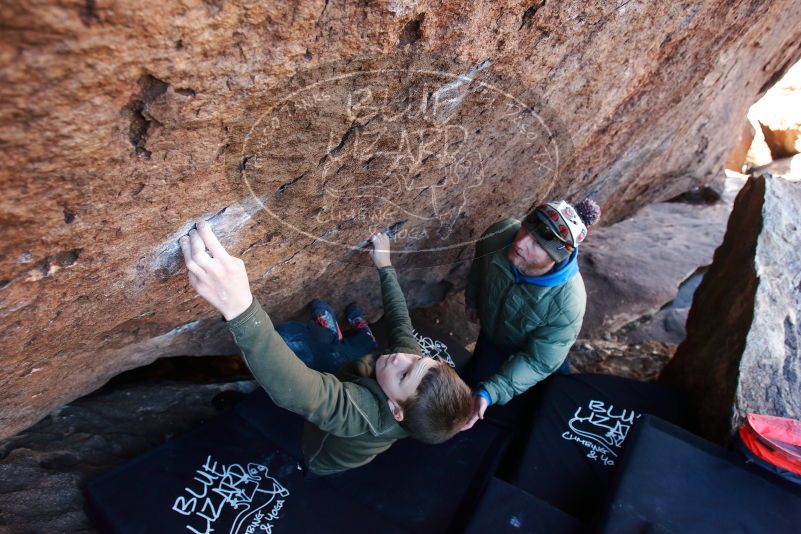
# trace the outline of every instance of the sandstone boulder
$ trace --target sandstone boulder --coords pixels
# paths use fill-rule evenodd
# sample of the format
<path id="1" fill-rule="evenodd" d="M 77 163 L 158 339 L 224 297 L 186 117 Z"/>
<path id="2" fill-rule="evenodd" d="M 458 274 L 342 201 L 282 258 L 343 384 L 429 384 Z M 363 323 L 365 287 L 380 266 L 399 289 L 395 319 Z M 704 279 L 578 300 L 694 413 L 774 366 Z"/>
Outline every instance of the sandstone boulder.
<path id="1" fill-rule="evenodd" d="M 748 157 L 748 153 L 755 137 L 755 130 L 749 121 L 746 120 L 736 141 L 734 148 L 729 154 L 724 165 L 724 168 L 740 173 L 744 170 Z"/>
<path id="2" fill-rule="evenodd" d="M 698 272 L 682 283 L 675 298 L 655 314 L 651 316 L 645 316 L 644 320 L 637 321 L 632 325 L 626 325 L 619 333 L 623 339 L 630 343 L 640 343 L 651 341 L 671 344 L 677 346 L 686 338 L 686 322 L 695 292 L 703 277 L 703 272 Z"/>
<path id="3" fill-rule="evenodd" d="M 209 1 L 114 3 L 9 0 L 0 14 L 0 166 L 2 239 L 0 251 L 0 438 L 18 432 L 60 405 L 98 387 L 115 374 L 165 355 L 227 353 L 234 349 L 215 313 L 189 288 L 176 241 L 199 218 L 209 219 L 230 252 L 245 259 L 255 294 L 279 320 L 302 308 L 313 296 L 328 299 L 338 310 L 354 298 L 373 316 L 378 310 L 378 278 L 359 249 L 371 232 L 390 227 L 398 232 L 396 263 L 414 307 L 445 287 L 462 287 L 474 239 L 495 219 L 522 214 L 547 197 L 594 198 L 604 207 L 606 224 L 619 220 L 651 201 L 664 200 L 707 181 L 719 187 L 718 172 L 735 141 L 731 136 L 748 106 L 800 57 L 795 31 L 801 22 L 801 4 L 793 0 L 692 0 L 688 2 L 483 2 L 443 1 L 341 2 L 288 0 L 275 2 Z"/>
<path id="4" fill-rule="evenodd" d="M 766 142 L 771 152 L 772 159 L 788 158 L 801 152 L 801 119 L 798 122 L 767 125 L 760 122 L 760 125 Z"/>
<path id="5" fill-rule="evenodd" d="M 656 314 L 675 299 L 681 285 L 700 268 L 711 263 L 713 252 L 722 240 L 734 197 L 746 178 L 742 175 L 730 174 L 724 194 L 719 201 L 709 204 L 702 202 L 673 202 L 655 203 L 644 208 L 632 217 L 621 222 L 592 231 L 583 246 L 579 258 L 582 273 L 587 291 L 587 307 L 580 337 L 586 339 L 600 339 L 614 333 L 629 323 Z M 654 336 L 653 341 L 670 341 Z"/>
<path id="6" fill-rule="evenodd" d="M 756 118 L 753 112 L 755 105 L 748 115 L 750 123 L 755 130 L 755 134 L 751 145 L 748 150 L 746 158 L 746 170 L 749 172 L 754 169 L 764 166 L 772 162 L 773 158 L 769 147 L 765 141 L 765 137 L 759 122 Z"/>
<path id="7" fill-rule="evenodd" d="M 801 210 L 801 184 L 766 174 L 749 180 L 736 199 L 723 244 L 715 251 L 714 260 L 697 291 L 687 322 L 687 337 L 659 379 L 687 392 L 692 404 L 698 431 L 707 438 L 725 442 L 747 412 L 795 418 L 801 418 L 801 356 L 799 349 L 801 314 L 801 235 L 798 215 Z"/>
<path id="8" fill-rule="evenodd" d="M 581 340 L 571 348 L 568 358 L 572 370 L 581 373 L 609 374 L 646 382 L 652 382 L 656 381 L 660 373 L 675 351 L 675 346 L 668 343 L 652 341 L 631 344 L 614 340 Z"/>
<path id="9" fill-rule="evenodd" d="M 753 169 L 749 174 L 758 175 L 764 172 L 768 172 L 775 176 L 781 176 L 791 181 L 797 181 L 801 180 L 801 153 L 789 158 L 785 158 L 773 161 L 765 165 Z"/>
<path id="10" fill-rule="evenodd" d="M 750 114 L 758 122 L 766 144 L 773 160 L 790 157 L 801 152 L 801 93 L 801 62 L 790 69 L 784 77 L 780 80 L 753 106 L 753 110 Z"/>

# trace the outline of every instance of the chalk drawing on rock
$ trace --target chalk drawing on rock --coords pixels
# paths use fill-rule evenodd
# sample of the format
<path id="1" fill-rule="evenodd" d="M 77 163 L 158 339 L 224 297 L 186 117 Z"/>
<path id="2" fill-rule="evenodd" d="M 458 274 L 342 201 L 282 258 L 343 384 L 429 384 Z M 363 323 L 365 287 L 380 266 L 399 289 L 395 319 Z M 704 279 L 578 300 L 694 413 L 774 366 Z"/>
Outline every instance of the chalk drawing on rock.
<path id="1" fill-rule="evenodd" d="M 405 225 L 393 241 L 393 253 L 424 254 L 432 261 L 443 252 L 457 250 L 476 241 L 458 232 L 460 218 L 482 206 L 495 173 L 493 156 L 500 145 L 530 154 L 529 163 L 546 182 L 557 180 L 561 159 L 569 150 L 569 137 L 553 111 L 526 89 L 524 102 L 504 81 L 492 70 L 493 60 L 486 59 L 458 73 L 416 68 L 417 63 L 398 68 L 372 62 L 322 65 L 315 69 L 299 72 L 281 93 L 274 94 L 256 106 L 261 112 L 245 136 L 235 170 L 231 165 L 229 175 L 235 190 L 255 198 L 270 219 L 271 230 L 280 225 L 288 240 L 290 233 L 302 234 L 316 243 L 315 254 L 331 248 L 359 251 L 364 237 L 403 221 Z"/>

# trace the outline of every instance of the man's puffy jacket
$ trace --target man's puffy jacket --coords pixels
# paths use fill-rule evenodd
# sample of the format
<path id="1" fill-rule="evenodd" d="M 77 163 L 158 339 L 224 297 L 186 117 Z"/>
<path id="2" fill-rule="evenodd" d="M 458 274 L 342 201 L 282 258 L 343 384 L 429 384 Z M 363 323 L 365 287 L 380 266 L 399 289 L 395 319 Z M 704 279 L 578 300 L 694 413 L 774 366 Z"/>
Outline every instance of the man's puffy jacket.
<path id="1" fill-rule="evenodd" d="M 494 404 L 505 404 L 514 396 L 525 391 L 558 369 L 565 359 L 581 328 L 586 304 L 586 293 L 581 274 L 577 273 L 564 283 L 553 287 L 546 287 L 528 283 L 516 283 L 507 254 L 508 248 L 521 225 L 516 219 L 506 219 L 491 226 L 476 244 L 476 254 L 470 270 L 466 292 L 466 305 L 478 309 L 482 331 L 499 349 L 512 354 L 498 372 L 482 384 Z"/>

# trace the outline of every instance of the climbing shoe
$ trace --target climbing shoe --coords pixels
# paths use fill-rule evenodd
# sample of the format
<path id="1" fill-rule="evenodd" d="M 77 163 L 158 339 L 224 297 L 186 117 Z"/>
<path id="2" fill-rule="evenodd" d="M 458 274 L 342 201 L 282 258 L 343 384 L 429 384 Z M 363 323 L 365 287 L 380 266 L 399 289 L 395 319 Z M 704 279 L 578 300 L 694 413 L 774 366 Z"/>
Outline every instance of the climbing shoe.
<path id="1" fill-rule="evenodd" d="M 343 335 L 339 326 L 332 308 L 325 302 L 319 299 L 313 299 L 309 304 L 310 309 L 313 321 L 320 326 L 328 330 L 335 336 L 336 340 L 341 341 L 343 340 Z"/>

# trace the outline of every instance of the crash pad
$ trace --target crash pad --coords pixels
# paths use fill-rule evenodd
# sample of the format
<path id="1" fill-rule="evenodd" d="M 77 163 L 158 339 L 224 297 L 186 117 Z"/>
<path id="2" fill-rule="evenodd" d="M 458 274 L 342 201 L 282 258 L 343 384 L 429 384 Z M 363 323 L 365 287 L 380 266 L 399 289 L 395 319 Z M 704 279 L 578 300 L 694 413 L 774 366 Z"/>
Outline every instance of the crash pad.
<path id="1" fill-rule="evenodd" d="M 638 420 L 626 441 L 625 449 L 608 489 L 608 506 L 598 522 L 598 531 L 613 533 L 643 532 L 650 528 L 685 534 L 717 532 L 746 532 L 797 533 L 801 524 L 801 493 L 794 487 L 778 478 L 768 479 L 745 469 L 737 456 L 678 427 L 658 418 L 645 416 Z"/>
<path id="2" fill-rule="evenodd" d="M 297 459 L 303 419 L 274 405 L 261 389 L 229 411 L 188 434 L 178 437 L 91 481 L 86 488 L 86 512 L 100 531 L 118 533 L 165 532 L 228 532 L 234 534 L 257 532 L 353 532 L 354 527 L 364 532 L 445 531 L 464 520 L 460 511 L 474 504 L 489 481 L 506 446 L 506 432 L 489 424 L 477 425 L 473 432 L 460 434 L 442 445 L 426 445 L 407 438 L 398 442 L 368 465 L 338 475 L 310 479 L 300 470 Z"/>
<path id="3" fill-rule="evenodd" d="M 680 424 L 684 421 L 683 404 L 677 394 L 666 387 L 608 375 L 576 374 L 572 375 L 553 375 L 533 388 L 529 414 L 518 423 L 523 430 L 509 452 L 509 457 L 499 475 L 518 487 L 575 517 L 586 520 L 593 515 L 606 493 L 623 445 L 633 424 L 645 414 L 652 414 Z"/>
<path id="4" fill-rule="evenodd" d="M 465 531 L 466 534 L 493 534 L 516 533 L 545 534 L 576 534 L 585 532 L 584 526 L 575 518 L 565 513 L 542 500 L 498 478 L 493 478 L 475 510 Z"/>

